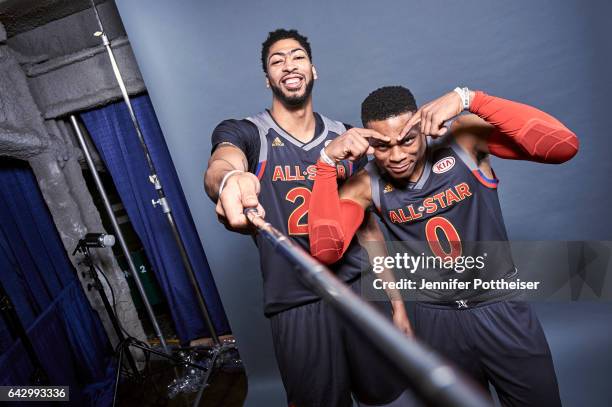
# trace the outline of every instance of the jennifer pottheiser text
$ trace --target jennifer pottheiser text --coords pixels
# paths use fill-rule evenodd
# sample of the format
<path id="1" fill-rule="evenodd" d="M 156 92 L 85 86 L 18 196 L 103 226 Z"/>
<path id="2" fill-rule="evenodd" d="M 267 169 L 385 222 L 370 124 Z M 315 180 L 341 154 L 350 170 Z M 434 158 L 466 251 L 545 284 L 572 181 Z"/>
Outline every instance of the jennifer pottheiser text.
<path id="1" fill-rule="evenodd" d="M 473 289 L 496 290 L 537 290 L 541 282 L 535 281 L 522 281 L 519 279 L 508 281 L 503 279 L 493 280 L 485 280 L 476 278 L 471 281 L 461 281 L 455 278 L 442 281 L 429 281 L 425 279 L 421 279 L 420 283 L 414 280 L 403 278 L 398 281 L 385 281 L 382 279 L 377 279 L 373 280 L 373 287 L 378 290 L 385 289 L 410 290 L 466 290 Z"/>

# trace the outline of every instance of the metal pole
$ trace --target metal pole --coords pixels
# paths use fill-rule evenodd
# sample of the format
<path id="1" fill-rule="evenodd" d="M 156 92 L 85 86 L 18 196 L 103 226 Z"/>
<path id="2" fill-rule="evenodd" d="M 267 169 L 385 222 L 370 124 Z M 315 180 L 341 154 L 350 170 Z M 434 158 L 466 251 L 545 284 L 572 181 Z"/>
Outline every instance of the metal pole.
<path id="1" fill-rule="evenodd" d="M 457 372 L 431 351 L 415 340 L 411 340 L 403 334 L 376 310 L 352 291 L 347 285 L 343 283 L 328 269 L 308 254 L 302 248 L 257 215 L 256 211 L 252 208 L 245 211 L 248 219 L 275 248 L 281 254 L 297 267 L 301 276 L 308 286 L 345 316 L 357 325 L 403 374 L 414 384 L 416 389 L 433 405 L 464 407 L 481 407 L 492 405 L 472 383 Z"/>
<path id="2" fill-rule="evenodd" d="M 112 406 L 114 407 L 116 404 L 118 392 L 119 383 L 120 383 L 121 372 L 123 357 L 124 348 L 120 343 L 119 350 L 119 354 L 118 359 L 117 370 L 115 378 L 114 388 L 113 395 L 113 401 Z"/>
<path id="3" fill-rule="evenodd" d="M 170 355 L 170 352 L 153 311 L 142 284 L 135 266 L 130 255 L 127 245 L 116 218 L 105 190 L 104 189 L 101 181 L 86 143 L 75 116 L 70 114 L 70 120 L 77 136 L 77 138 L 95 182 L 97 188 L 102 198 L 105 209 L 111 221 L 114 233 L 118 240 L 122 251 L 128 263 L 128 266 L 133 278 L 155 332 L 160 341 L 161 346 L 166 353 Z"/>
<path id="4" fill-rule="evenodd" d="M 153 200 L 153 207 L 160 206 L 165 214 L 180 252 L 181 258 L 191 284 L 196 294 L 198 306 L 215 345 L 219 346 L 220 342 L 202 293 L 182 239 L 179 233 L 168 201 L 163 190 L 162 185 L 147 147 L 138 121 L 133 109 L 129 95 L 113 53 L 109 39 L 106 35 L 94 0 L 91 0 L 92 5 L 98 24 L 100 31 L 94 34 L 101 37 L 103 44 L 107 51 L 112 68 L 128 110 L 132 122 L 144 153 L 150 173 L 149 177 L 149 181 L 153 184 L 158 195 L 158 200 Z"/>

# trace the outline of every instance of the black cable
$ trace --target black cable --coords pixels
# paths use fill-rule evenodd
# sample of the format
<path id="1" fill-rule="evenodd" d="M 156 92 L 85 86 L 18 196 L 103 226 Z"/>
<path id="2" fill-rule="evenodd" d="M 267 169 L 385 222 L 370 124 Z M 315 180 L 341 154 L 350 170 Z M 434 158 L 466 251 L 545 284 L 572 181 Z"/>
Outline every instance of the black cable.
<path id="1" fill-rule="evenodd" d="M 151 373 L 151 354 L 144 349 L 145 363 L 143 370 L 145 379 L 142 384 L 145 385 L 149 380 L 153 385 L 153 390 L 157 397 L 157 401 L 164 399 L 168 396 L 161 392 L 155 381 L 153 379 L 154 374 Z M 138 339 L 131 335 L 126 331 L 118 318 L 116 318 L 121 331 L 127 336 L 115 347 L 115 353 L 118 353 L 121 347 L 129 347 L 131 342 L 137 343 L 143 347 L 149 349 L 151 348 L 149 344 Z M 107 275 L 92 261 L 93 266 L 95 271 L 102 275 L 111 292 L 112 306 L 116 316 L 117 315 L 116 298 L 113 288 Z M 158 370 L 160 371 L 156 373 L 161 375 L 162 373 L 170 368 L 166 368 Z M 131 376 L 127 371 L 123 370 L 123 374 L 126 375 Z"/>
<path id="2" fill-rule="evenodd" d="M 131 335 L 123 326 L 119 318 L 117 317 L 118 324 L 121 330 L 126 336 L 126 338 L 118 344 L 115 350 L 116 354 L 118 352 L 120 347 L 129 347 L 129 342 L 133 341 L 148 349 L 150 346 L 149 344 L 138 339 Z M 113 310 L 114 310 L 116 316 L 118 315 L 116 305 L 116 297 L 112 286 L 109 279 L 103 271 L 92 261 L 92 265 L 97 272 L 102 275 L 108 286 L 111 293 Z M 144 351 L 145 357 L 145 363 L 144 370 L 145 372 L 149 371 L 150 361 L 151 357 L 149 352 Z"/>
<path id="3" fill-rule="evenodd" d="M 116 303 L 116 299 L 115 295 L 114 290 L 108 278 L 104 272 L 96 265 L 92 263 L 95 269 L 98 273 L 102 275 L 108 286 L 111 293 L 112 300 L 112 304 L 115 315 L 118 315 L 117 310 Z M 127 337 L 135 340 L 139 341 L 131 335 L 124 328 L 119 318 L 117 318 L 119 327 L 122 331 Z"/>
<path id="4" fill-rule="evenodd" d="M 115 315 L 115 319 L 120 330 L 126 337 L 121 340 L 117 345 L 114 350 L 115 355 L 119 354 L 123 349 L 129 349 L 130 346 L 140 347 L 144 351 L 145 359 L 143 370 L 144 375 L 135 375 L 125 369 L 122 363 L 118 368 L 118 373 L 130 379 L 138 376 L 140 380 L 138 380 L 139 384 L 143 388 L 151 388 L 146 385 L 150 383 L 156 399 L 154 403 L 165 402 L 168 396 L 159 387 L 155 381 L 154 374 L 162 374 L 170 368 L 159 369 L 159 372 L 153 372 L 151 368 L 151 353 L 155 352 L 149 343 L 140 340 L 130 334 L 123 326 L 120 320 L 117 316 L 117 299 L 112 285 L 108 277 L 100 267 L 94 263 L 86 249 L 81 252 L 85 254 L 85 263 L 90 266 L 93 273 L 94 283 L 98 282 L 100 290 L 104 290 L 99 294 L 104 295 L 105 288 L 97 276 L 98 273 L 101 274 L 109 289 L 112 301 L 112 311 Z M 173 367 L 178 366 L 183 364 L 173 357 L 170 357 Z M 78 246 L 75 253 L 79 250 Z"/>

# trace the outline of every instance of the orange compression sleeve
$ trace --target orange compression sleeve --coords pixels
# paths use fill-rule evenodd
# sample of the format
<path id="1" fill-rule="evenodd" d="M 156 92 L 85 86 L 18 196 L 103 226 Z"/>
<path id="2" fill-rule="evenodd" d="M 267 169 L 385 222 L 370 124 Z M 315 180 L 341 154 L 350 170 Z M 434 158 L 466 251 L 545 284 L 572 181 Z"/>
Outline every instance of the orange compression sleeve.
<path id="1" fill-rule="evenodd" d="M 318 160 L 317 165 L 317 170 L 309 206 L 308 225 L 311 254 L 324 264 L 332 264 L 341 259 L 364 218 L 364 210 L 357 202 L 347 199 L 339 199 L 336 168 Z"/>
<path id="2" fill-rule="evenodd" d="M 572 158 L 578 152 L 579 142 L 575 134 L 559 121 L 550 115 L 533 107 L 523 104 L 488 95 L 478 90 L 470 106 L 470 111 L 496 127 L 488 138 L 488 145 L 490 153 L 502 158 L 530 160 L 545 163 L 562 163 Z"/>

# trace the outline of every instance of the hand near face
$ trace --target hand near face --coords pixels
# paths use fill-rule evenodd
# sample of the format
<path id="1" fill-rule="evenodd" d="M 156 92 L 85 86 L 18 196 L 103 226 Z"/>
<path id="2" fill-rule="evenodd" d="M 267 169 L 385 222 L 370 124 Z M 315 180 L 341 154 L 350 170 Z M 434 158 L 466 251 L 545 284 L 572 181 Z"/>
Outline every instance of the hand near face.
<path id="1" fill-rule="evenodd" d="M 325 153 L 333 160 L 337 162 L 347 159 L 355 161 L 367 154 L 373 154 L 373 149 L 370 145 L 370 139 L 375 139 L 385 143 L 390 142 L 390 138 L 381 134 L 375 130 L 359 128 L 351 128 L 340 136 L 333 140 L 325 149 Z"/>
<path id="2" fill-rule="evenodd" d="M 408 121 L 401 132 L 399 138 L 403 138 L 412 128 L 413 132 L 416 129 L 425 135 L 435 138 L 440 137 L 448 132 L 448 128 L 444 126 L 444 123 L 456 116 L 463 110 L 463 106 L 461 98 L 456 92 L 452 91 L 422 106 Z"/>

